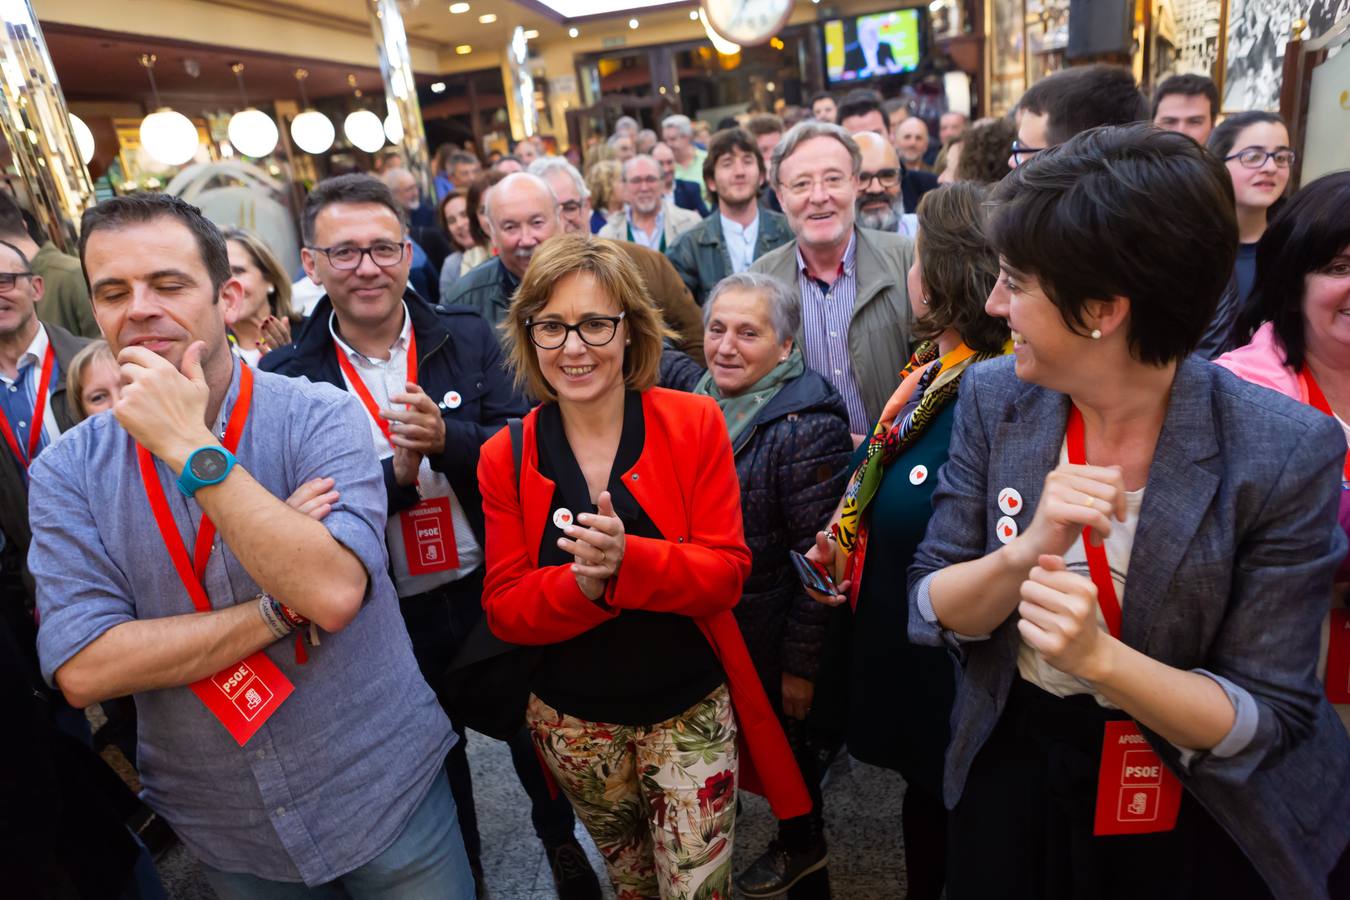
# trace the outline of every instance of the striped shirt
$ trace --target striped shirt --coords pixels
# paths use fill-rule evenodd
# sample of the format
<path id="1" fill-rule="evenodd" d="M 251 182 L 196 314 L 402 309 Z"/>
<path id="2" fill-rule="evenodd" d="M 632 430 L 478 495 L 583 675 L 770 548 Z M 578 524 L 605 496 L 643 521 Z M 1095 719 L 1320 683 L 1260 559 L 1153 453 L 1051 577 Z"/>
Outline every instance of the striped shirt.
<path id="1" fill-rule="evenodd" d="M 11 378 L 0 372 L 0 410 L 25 455 L 28 451 L 30 430 L 36 409 L 36 403 L 43 359 L 49 343 L 45 327 L 39 322 L 37 333 L 28 347 L 18 360 L 16 377 Z M 44 413 L 42 425 L 43 431 L 34 456 L 42 452 L 60 433 L 60 427 L 49 407 L 51 392 L 59 380 L 59 363 L 54 358 L 48 391 L 48 396 L 44 401 L 48 406 Z M 13 452 L 7 448 L 2 452 Z"/>
<path id="2" fill-rule="evenodd" d="M 829 381 L 842 395 L 848 414 L 850 431 L 855 434 L 867 434 L 870 424 L 853 372 L 853 366 L 848 347 L 848 335 L 857 295 L 856 256 L 856 231 L 851 236 L 834 283 L 830 285 L 811 274 L 798 246 L 797 250 L 798 284 L 801 301 L 803 337 L 803 352 L 808 366 Z"/>

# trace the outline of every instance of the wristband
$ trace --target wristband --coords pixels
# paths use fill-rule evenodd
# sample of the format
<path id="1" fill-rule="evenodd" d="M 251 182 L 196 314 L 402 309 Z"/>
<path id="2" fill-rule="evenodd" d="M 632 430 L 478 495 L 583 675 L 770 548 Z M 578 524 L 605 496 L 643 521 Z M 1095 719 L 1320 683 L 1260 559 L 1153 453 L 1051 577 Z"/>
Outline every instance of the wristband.
<path id="1" fill-rule="evenodd" d="M 273 598 L 269 598 L 272 602 L 277 611 L 278 615 L 291 625 L 292 629 L 310 625 L 310 620 L 300 615 L 293 610 Z"/>
<path id="2" fill-rule="evenodd" d="M 294 626 L 281 614 L 275 600 L 266 593 L 261 593 L 258 598 L 259 602 L 258 606 L 260 615 L 262 619 L 277 640 L 286 637 L 294 630 Z"/>

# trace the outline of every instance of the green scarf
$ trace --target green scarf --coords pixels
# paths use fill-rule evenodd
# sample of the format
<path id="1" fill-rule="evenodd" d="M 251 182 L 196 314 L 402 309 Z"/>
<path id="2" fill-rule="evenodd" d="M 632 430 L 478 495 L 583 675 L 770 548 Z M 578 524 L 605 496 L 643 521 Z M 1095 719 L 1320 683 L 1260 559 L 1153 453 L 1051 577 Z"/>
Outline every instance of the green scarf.
<path id="1" fill-rule="evenodd" d="M 750 387 L 738 395 L 728 397 L 724 396 L 714 381 L 710 371 L 705 373 L 694 388 L 694 393 L 709 396 L 716 400 L 725 417 L 733 445 L 754 419 L 756 414 L 776 395 L 786 383 L 802 375 L 805 370 L 804 357 L 795 347 L 786 358 Z"/>

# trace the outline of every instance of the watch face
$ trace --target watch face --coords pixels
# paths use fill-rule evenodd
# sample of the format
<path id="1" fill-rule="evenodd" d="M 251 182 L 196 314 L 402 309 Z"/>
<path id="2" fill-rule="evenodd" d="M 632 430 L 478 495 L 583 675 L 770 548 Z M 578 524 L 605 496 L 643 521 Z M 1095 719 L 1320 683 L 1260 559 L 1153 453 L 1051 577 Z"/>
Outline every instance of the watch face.
<path id="1" fill-rule="evenodd" d="M 746 46 L 758 45 L 768 41 L 778 33 L 785 24 L 793 9 L 793 0 L 703 0 L 703 7 L 712 28 L 729 41 Z"/>
<path id="2" fill-rule="evenodd" d="M 219 480 L 224 476 L 227 470 L 227 460 L 223 451 L 213 448 L 206 448 L 195 453 L 192 457 L 190 463 L 190 469 L 193 476 L 201 481 L 209 483 Z"/>

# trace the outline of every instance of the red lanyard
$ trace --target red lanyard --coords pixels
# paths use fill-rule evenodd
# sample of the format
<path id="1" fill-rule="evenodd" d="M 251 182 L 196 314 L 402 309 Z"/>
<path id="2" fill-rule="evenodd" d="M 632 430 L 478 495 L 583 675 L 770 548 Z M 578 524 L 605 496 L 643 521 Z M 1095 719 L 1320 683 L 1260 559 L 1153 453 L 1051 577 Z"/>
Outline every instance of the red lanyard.
<path id="1" fill-rule="evenodd" d="M 1327 399 L 1308 368 L 1304 367 L 1299 373 L 1299 379 L 1308 395 L 1310 405 L 1326 415 L 1335 417 Z M 1343 469 L 1343 481 L 1350 481 L 1350 454 L 1349 452 Z"/>
<path id="2" fill-rule="evenodd" d="M 137 450 L 140 469 L 147 496 L 163 540 L 179 576 L 195 607 L 200 612 L 209 612 L 212 607 L 202 582 L 216 531 L 214 525 L 204 513 L 199 524 L 192 560 L 189 561 L 184 541 L 178 531 L 157 474 L 153 457 L 145 448 L 138 445 Z M 239 393 L 229 419 L 223 441 L 223 446 L 233 454 L 238 446 L 249 412 L 253 383 L 252 371 L 246 366 L 241 366 Z"/>
<path id="3" fill-rule="evenodd" d="M 1091 539 L 1091 529 L 1084 527 L 1082 540 L 1091 578 L 1097 589 L 1098 602 L 1110 634 L 1119 639 L 1121 632 L 1122 614 L 1104 545 L 1094 545 Z M 1084 425 L 1080 411 L 1075 407 L 1070 408 L 1066 433 L 1068 460 L 1072 465 L 1086 465 Z"/>
<path id="4" fill-rule="evenodd" d="M 5 416 L 0 413 L 0 430 L 14 455 L 24 468 L 28 468 L 40 444 L 45 413 L 48 403 L 48 390 L 54 362 L 54 350 L 49 341 L 44 357 L 34 405 L 27 455 L 25 456 L 18 441 Z"/>
<path id="5" fill-rule="evenodd" d="M 371 417 L 393 449 L 392 433 L 388 422 L 381 417 L 379 408 L 369 390 L 352 364 L 341 346 L 335 342 L 335 350 L 340 368 Z M 406 382 L 417 383 L 417 362 L 415 332 L 409 327 L 407 350 L 407 371 Z"/>

